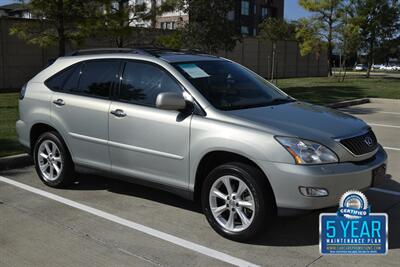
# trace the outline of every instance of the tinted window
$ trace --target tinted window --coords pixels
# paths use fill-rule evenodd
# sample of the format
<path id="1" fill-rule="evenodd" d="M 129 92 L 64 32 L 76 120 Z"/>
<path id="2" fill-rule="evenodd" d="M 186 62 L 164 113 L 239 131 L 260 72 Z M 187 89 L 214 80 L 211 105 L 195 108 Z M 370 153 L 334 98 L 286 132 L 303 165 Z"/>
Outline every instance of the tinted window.
<path id="1" fill-rule="evenodd" d="M 180 86 L 170 75 L 160 68 L 151 64 L 136 62 L 127 62 L 124 69 L 120 92 L 120 99 L 126 101 L 137 104 L 151 106 L 155 106 L 156 99 L 158 94 L 164 92 L 173 92 L 182 93 L 182 89 Z"/>
<path id="2" fill-rule="evenodd" d="M 73 70 L 69 77 L 65 82 L 63 86 L 63 91 L 66 92 L 70 92 L 77 91 L 79 81 L 81 70 L 82 64 L 78 64 Z"/>
<path id="3" fill-rule="evenodd" d="M 64 85 L 67 80 L 76 69 L 77 69 L 75 65 L 74 67 L 70 67 L 56 74 L 50 78 L 45 82 L 46 86 L 55 91 L 60 91 L 62 90 Z"/>
<path id="4" fill-rule="evenodd" d="M 224 110 L 243 109 L 284 103 L 293 101 L 259 76 L 247 70 L 238 64 L 226 61 L 198 61 L 200 62 L 180 63 L 173 64 L 204 96 L 213 106 L 219 109 Z"/>
<path id="5" fill-rule="evenodd" d="M 69 92 L 87 95 L 92 96 L 108 98 L 110 91 L 111 87 L 116 80 L 119 69 L 119 62 L 115 60 L 104 60 L 98 61 L 85 62 L 82 67 L 79 82 L 79 87 L 75 88 L 73 86 L 76 80 L 70 80 L 71 84 Z M 76 79 L 77 75 L 73 78 Z"/>

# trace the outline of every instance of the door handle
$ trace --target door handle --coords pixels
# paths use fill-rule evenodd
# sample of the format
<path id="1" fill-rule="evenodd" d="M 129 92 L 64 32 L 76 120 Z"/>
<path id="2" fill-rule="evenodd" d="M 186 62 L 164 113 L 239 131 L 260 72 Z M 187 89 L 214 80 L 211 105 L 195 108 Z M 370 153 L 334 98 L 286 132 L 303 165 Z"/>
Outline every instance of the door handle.
<path id="1" fill-rule="evenodd" d="M 65 104 L 64 100 L 62 99 L 56 99 L 58 100 L 54 100 L 53 103 L 58 106 L 64 106 Z"/>
<path id="2" fill-rule="evenodd" d="M 117 117 L 123 117 L 127 116 L 127 115 L 124 111 L 120 109 L 117 109 L 110 112 L 110 113 Z"/>

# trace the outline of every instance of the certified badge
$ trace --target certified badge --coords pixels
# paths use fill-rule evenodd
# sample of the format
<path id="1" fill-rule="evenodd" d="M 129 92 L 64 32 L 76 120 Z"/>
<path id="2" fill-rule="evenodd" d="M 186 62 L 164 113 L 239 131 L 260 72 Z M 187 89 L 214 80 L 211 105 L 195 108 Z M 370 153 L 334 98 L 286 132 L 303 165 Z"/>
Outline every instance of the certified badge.
<path id="1" fill-rule="evenodd" d="M 347 191 L 341 198 L 339 202 L 339 207 L 337 213 L 326 213 L 320 214 L 320 254 L 386 254 L 388 249 L 388 216 L 384 213 L 370 213 L 370 207 L 367 198 L 362 192 L 356 191 Z"/>

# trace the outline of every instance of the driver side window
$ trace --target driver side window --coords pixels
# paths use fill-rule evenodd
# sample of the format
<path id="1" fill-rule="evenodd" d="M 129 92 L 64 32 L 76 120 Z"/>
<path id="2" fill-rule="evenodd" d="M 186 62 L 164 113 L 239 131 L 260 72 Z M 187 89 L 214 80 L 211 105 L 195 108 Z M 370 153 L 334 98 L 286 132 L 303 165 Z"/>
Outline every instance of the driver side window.
<path id="1" fill-rule="evenodd" d="M 183 91 L 180 85 L 164 70 L 150 63 L 138 62 L 127 62 L 124 68 L 120 90 L 119 99 L 125 102 L 141 105 L 155 107 L 156 99 L 159 93 L 170 92 L 182 93 Z"/>

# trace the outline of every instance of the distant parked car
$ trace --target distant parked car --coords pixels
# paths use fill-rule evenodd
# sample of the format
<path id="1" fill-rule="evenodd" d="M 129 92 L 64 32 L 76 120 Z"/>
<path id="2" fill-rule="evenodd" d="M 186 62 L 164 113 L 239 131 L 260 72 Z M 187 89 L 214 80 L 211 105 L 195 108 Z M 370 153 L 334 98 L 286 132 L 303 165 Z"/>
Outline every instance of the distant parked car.
<path id="1" fill-rule="evenodd" d="M 358 71 L 363 71 L 367 70 L 367 66 L 362 64 L 357 64 L 353 69 L 353 70 Z"/>
<path id="2" fill-rule="evenodd" d="M 386 67 L 385 66 L 384 64 L 374 64 L 373 66 L 372 64 L 372 69 L 375 70 L 382 70 Z"/>

